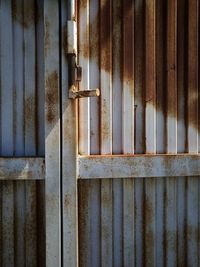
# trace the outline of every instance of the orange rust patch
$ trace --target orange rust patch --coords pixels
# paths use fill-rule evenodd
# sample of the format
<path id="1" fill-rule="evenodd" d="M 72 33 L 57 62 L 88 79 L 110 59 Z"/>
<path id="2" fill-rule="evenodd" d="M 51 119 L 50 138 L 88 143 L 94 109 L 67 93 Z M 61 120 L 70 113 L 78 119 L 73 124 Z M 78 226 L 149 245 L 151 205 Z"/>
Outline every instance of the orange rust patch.
<path id="1" fill-rule="evenodd" d="M 86 58 L 90 57 L 89 56 L 89 44 L 87 43 L 83 43 L 80 47 L 79 51 L 81 55 L 82 55 Z"/>
<path id="2" fill-rule="evenodd" d="M 50 123 L 54 122 L 56 118 L 58 107 L 58 75 L 56 71 L 55 71 L 48 75 L 46 82 L 46 90 L 47 88 L 46 97 L 46 107 L 47 111 L 46 113 L 47 121 Z"/>
<path id="3" fill-rule="evenodd" d="M 79 0 L 78 2 L 78 6 L 80 6 L 80 8 L 84 8 L 84 10 L 87 6 L 88 1 L 86 0 Z"/>

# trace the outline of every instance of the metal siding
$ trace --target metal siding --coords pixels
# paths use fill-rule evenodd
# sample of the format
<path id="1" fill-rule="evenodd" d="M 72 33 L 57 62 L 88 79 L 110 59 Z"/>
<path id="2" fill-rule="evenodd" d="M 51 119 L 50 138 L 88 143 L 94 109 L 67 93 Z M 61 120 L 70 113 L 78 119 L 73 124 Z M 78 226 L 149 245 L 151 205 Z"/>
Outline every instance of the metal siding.
<path id="1" fill-rule="evenodd" d="M 43 69 L 43 1 L 37 0 L 27 1 L 5 0 L 0 2 L 0 20 L 1 24 L 0 29 L 1 40 L 0 47 L 0 81 L 0 101 L 1 105 L 0 112 L 0 156 L 18 157 L 29 156 L 44 156 L 44 92 Z M 44 181 L 1 181 L 0 184 L 0 248 L 1 252 L 0 259 L 0 266 L 45 266 L 45 242 L 44 199 Z"/>
<path id="2" fill-rule="evenodd" d="M 76 16 L 75 1 L 60 0 L 61 16 L 62 47 L 61 50 L 61 72 L 62 76 L 61 86 L 62 100 L 61 104 L 62 116 L 61 115 L 62 125 L 61 131 L 62 137 L 62 176 L 61 180 L 62 194 L 62 228 L 63 242 L 62 249 L 63 253 L 62 258 L 62 267 L 69 267 L 67 266 L 76 267 L 78 264 L 78 204 L 77 200 L 78 192 L 76 172 L 77 145 L 77 117 L 78 111 L 77 106 L 77 102 L 68 98 L 68 92 L 67 88 L 68 84 L 68 67 L 67 44 L 66 45 L 67 37 L 67 20 L 73 20 Z M 85 145 L 82 149 L 87 149 L 87 140 Z M 87 85 L 87 77 L 85 81 Z M 86 110 L 88 110 L 88 104 Z"/>
<path id="3" fill-rule="evenodd" d="M 89 121 L 85 121 L 88 115 L 82 114 L 79 120 L 79 144 L 84 144 L 86 136 L 82 131 L 87 124 L 87 149 L 83 150 L 83 145 L 80 146 L 80 154 L 88 154 L 89 149 L 91 155 L 107 154 L 178 153 L 199 153 L 199 87 L 198 82 L 199 48 L 199 8 L 197 0 L 188 1 L 184 0 L 153 1 L 143 0 L 130 1 L 126 0 L 90 0 L 80 0 L 78 4 L 78 17 L 81 46 L 87 48 L 87 53 L 81 55 L 85 75 L 90 89 L 99 87 L 101 91 L 101 99 L 90 99 L 89 104 L 81 104 L 81 110 L 90 108 Z M 128 179 L 106 180 L 79 180 L 79 246 L 80 266 L 199 266 L 198 250 L 200 246 L 199 233 L 199 177 L 133 178 Z M 87 37 L 84 40 L 84 26 L 82 22 L 82 9 L 87 10 L 83 19 L 88 22 Z"/>

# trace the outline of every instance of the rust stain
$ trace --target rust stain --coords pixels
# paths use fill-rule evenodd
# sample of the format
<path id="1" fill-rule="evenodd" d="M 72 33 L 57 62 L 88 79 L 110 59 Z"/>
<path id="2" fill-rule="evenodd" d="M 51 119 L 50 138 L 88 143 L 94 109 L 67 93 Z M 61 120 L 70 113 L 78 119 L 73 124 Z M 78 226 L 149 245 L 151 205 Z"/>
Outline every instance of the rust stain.
<path id="1" fill-rule="evenodd" d="M 26 99 L 25 100 L 25 119 L 30 125 L 30 121 L 33 121 L 35 118 L 35 100 L 34 96 L 30 96 Z"/>
<path id="2" fill-rule="evenodd" d="M 59 101 L 58 97 L 58 73 L 55 71 L 48 75 L 46 82 L 46 90 L 47 88 L 46 95 L 46 106 L 47 110 L 46 114 L 47 120 L 49 123 L 54 123 L 57 116 L 58 102 Z"/>
<path id="3" fill-rule="evenodd" d="M 99 32 L 99 11 L 97 14 L 97 19 L 93 22 L 90 23 L 90 45 L 89 49 L 91 58 L 96 61 L 96 64 L 99 65 L 100 52 L 99 48 L 100 48 L 99 40 L 100 38 L 98 30 Z"/>
<path id="4" fill-rule="evenodd" d="M 70 205 L 70 196 L 69 196 L 65 194 L 64 201 L 64 205 L 65 209 L 69 207 Z"/>
<path id="5" fill-rule="evenodd" d="M 123 5 L 122 12 L 122 17 L 120 12 L 116 12 L 122 22 L 122 26 L 117 33 L 113 32 L 115 25 L 113 25 L 113 3 L 109 0 L 105 0 L 100 3 L 99 10 L 95 20 L 90 22 L 91 27 L 90 34 L 90 51 L 91 49 L 94 57 L 100 59 L 100 71 L 104 70 L 112 76 L 113 46 L 113 41 L 115 41 L 115 35 L 119 34 L 123 34 L 123 79 L 129 86 L 133 87 L 139 76 L 145 81 L 145 71 L 147 75 L 146 88 L 146 101 L 152 103 L 159 111 L 163 113 L 164 117 L 168 116 L 177 118 L 177 112 L 178 108 L 177 101 L 177 94 L 179 89 L 177 89 L 177 75 L 179 67 L 176 58 L 178 52 L 177 47 L 188 38 L 180 32 L 181 39 L 178 39 L 178 44 L 174 38 L 175 34 L 179 36 L 179 32 L 176 33 L 175 26 L 178 23 L 174 17 L 175 12 L 175 8 L 174 4 L 160 4 L 155 7 L 150 4 L 147 15 L 144 11 L 143 4 L 133 4 L 132 1 L 128 0 Z M 186 87 L 191 87 L 191 83 L 197 86 L 195 82 L 191 82 L 193 75 L 196 79 L 197 74 L 196 69 L 197 65 L 194 56 L 196 52 L 195 47 L 197 47 L 195 36 L 190 42 L 192 49 L 190 63 L 190 80 Z M 190 110 L 188 123 L 197 129 L 197 114 Z M 83 56 L 88 58 L 88 45 L 86 42 L 81 49 Z M 146 56 L 145 64 L 139 61 L 138 51 Z M 80 15 L 82 8 L 86 9 L 86 1 L 81 1 L 78 6 Z M 194 96 L 196 100 L 192 99 L 188 104 L 188 108 L 194 104 L 197 107 L 198 96 Z M 160 28 L 158 34 L 155 30 L 161 22 L 165 33 L 161 35 Z M 146 14 L 151 22 L 151 27 L 147 24 L 143 26 Z M 142 21 L 139 31 L 132 24 L 136 22 Z M 156 100 L 157 96 L 163 98 L 162 102 L 166 103 L 168 101 L 167 107 Z M 153 13 L 160 14 L 164 16 L 159 15 L 159 22 L 154 20 Z M 167 81 L 168 87 L 168 93 L 163 89 L 161 85 L 165 85 Z M 159 80 L 159 91 L 164 90 L 162 94 L 155 89 Z M 147 46 L 144 46 L 145 40 L 148 35 L 149 41 Z M 162 48 L 162 59 L 158 50 Z M 135 68 L 137 76 L 134 79 L 134 68 Z M 167 8 L 172 14 L 167 15 Z M 193 18 L 191 25 L 196 25 Z M 151 50 L 148 54 L 147 51 L 148 46 Z M 144 64 L 145 68 L 141 68 L 140 64 Z M 155 46 L 155 42 L 159 45 L 157 49 Z M 188 57 L 186 52 L 183 57 Z M 151 41 L 153 39 L 154 46 Z M 157 43 L 157 36 L 159 38 Z"/>
<path id="6" fill-rule="evenodd" d="M 105 140 L 103 141 L 107 140 L 110 140 L 111 132 L 111 127 L 109 121 L 107 119 L 110 115 L 107 107 L 107 103 L 106 99 L 103 99 L 103 100 L 101 104 L 101 112 L 102 110 L 101 119 L 101 129 L 100 127 L 101 133 L 101 137 L 102 141 Z"/>
<path id="7" fill-rule="evenodd" d="M 88 0 L 79 0 L 78 3 L 78 5 L 79 7 L 84 9 L 87 8 L 88 2 Z"/>
<path id="8" fill-rule="evenodd" d="M 197 223 L 196 227 L 193 225 L 187 225 L 187 231 L 186 229 L 187 233 L 187 237 L 188 241 L 198 242 L 199 230 L 198 225 Z"/>
<path id="9" fill-rule="evenodd" d="M 133 9 L 132 2 L 133 1 L 129 0 L 127 5 L 124 6 L 123 17 L 123 64 L 123 79 L 124 79 L 131 82 L 130 86 L 133 86 L 133 82 L 134 77 L 133 70 L 134 66 L 133 57 L 134 51 L 133 28 Z"/>
<path id="10" fill-rule="evenodd" d="M 49 24 L 48 19 L 45 19 L 45 35 L 44 46 L 45 58 L 47 55 L 47 53 L 50 46 L 50 42 L 49 29 Z"/>
<path id="11" fill-rule="evenodd" d="M 88 242 L 88 238 L 90 233 L 87 232 L 88 228 L 87 226 L 89 222 L 88 218 L 89 210 L 88 204 L 89 202 L 89 195 L 90 197 L 89 190 L 91 181 L 79 181 L 78 186 L 79 191 L 78 196 L 79 194 L 78 202 L 79 202 L 78 206 L 79 206 L 78 212 L 79 224 L 78 223 L 79 231 L 79 238 L 81 241 L 79 244 L 79 248 L 80 266 L 82 266 L 82 264 L 86 259 L 87 256 L 89 252 L 88 246 L 89 246 Z"/>
<path id="12" fill-rule="evenodd" d="M 25 7 L 23 11 L 22 6 L 18 6 L 20 5 L 16 2 L 18 1 L 13 1 L 12 4 L 12 14 L 13 20 L 14 20 L 21 24 L 23 28 L 27 28 L 31 26 L 36 24 L 38 19 L 39 19 L 39 16 L 36 16 L 35 11 L 36 13 L 36 9 L 35 5 L 29 5 L 31 4 L 25 5 Z"/>
<path id="13" fill-rule="evenodd" d="M 100 42 L 101 56 L 100 61 L 101 59 L 101 68 L 108 72 L 110 72 L 112 68 L 112 37 L 111 33 L 112 25 L 112 11 L 111 2 L 109 1 L 103 1 L 101 2 L 105 2 L 101 4 L 103 5 L 100 11 L 101 22 L 100 27 Z"/>
<path id="14" fill-rule="evenodd" d="M 68 50 L 66 49 L 68 49 L 67 38 L 67 26 L 66 24 L 63 28 L 63 35 L 62 44 L 65 58 L 67 58 L 67 56 Z"/>
<path id="15" fill-rule="evenodd" d="M 79 51 L 80 55 L 84 56 L 86 58 L 90 57 L 89 56 L 89 44 L 88 43 L 84 43 L 79 46 Z"/>
<path id="16" fill-rule="evenodd" d="M 146 199 L 145 204 L 145 220 L 147 224 L 152 222 L 155 215 L 154 212 L 153 206 L 150 199 Z M 150 177 L 149 179 L 151 179 Z"/>
<path id="17" fill-rule="evenodd" d="M 100 79 L 99 86 L 103 93 L 110 90 L 109 86 L 105 88 L 104 83 L 112 85 L 113 70 L 115 70 L 117 60 L 123 71 L 120 83 L 127 86 L 121 89 L 128 88 L 134 96 L 135 102 L 138 106 L 137 112 L 135 116 L 135 124 L 134 128 L 135 134 L 135 151 L 140 153 L 145 152 L 144 146 L 145 142 L 145 107 L 150 106 L 156 109 L 156 115 L 159 121 L 160 117 L 162 122 L 159 139 L 163 143 L 157 145 L 157 151 L 164 153 L 167 145 L 167 138 L 169 135 L 167 131 L 167 118 L 174 118 L 179 125 L 184 119 L 185 135 L 185 145 L 184 150 L 187 151 L 187 143 L 189 138 L 187 134 L 190 125 L 199 132 L 198 113 L 198 104 L 199 98 L 198 93 L 191 95 L 191 92 L 197 91 L 197 67 L 198 59 L 193 59 L 196 52 L 194 46 L 198 44 L 193 38 L 191 42 L 191 52 L 189 52 L 187 44 L 189 35 L 187 29 L 183 32 L 179 32 L 180 28 L 187 27 L 188 15 L 184 15 L 181 23 L 168 14 L 169 9 L 174 13 L 174 7 L 167 7 L 168 3 L 159 3 L 151 9 L 152 2 L 147 13 L 151 22 L 151 27 L 144 21 L 147 15 L 146 4 L 143 0 L 134 2 L 130 0 L 123 2 L 121 14 L 118 9 L 116 13 L 119 17 L 121 28 L 116 30 L 113 8 L 117 1 L 104 0 L 100 2 L 96 17 L 90 20 L 89 15 L 89 43 L 88 40 L 88 28 L 85 32 L 85 42 L 80 49 L 81 55 L 91 63 L 91 68 L 94 66 L 99 69 Z M 108 107 L 110 108 L 112 100 L 108 102 L 102 96 L 101 100 L 100 117 L 100 128 L 95 131 L 100 135 L 100 144 L 112 142 L 112 136 L 110 124 L 103 121 L 111 115 L 108 112 Z M 114 59 L 116 38 L 121 34 L 123 40 L 120 45 L 121 55 L 119 60 Z M 78 6 L 79 19 L 85 3 L 85 1 Z M 181 78 L 178 70 L 184 65 L 184 71 Z M 79 26 L 79 36 L 80 38 L 81 23 L 78 18 Z M 184 105 L 181 104 L 180 95 L 184 100 Z M 178 24 L 179 31 L 175 30 L 175 24 Z M 179 44 L 184 42 L 184 48 Z M 191 66 L 188 71 L 189 61 Z M 178 36 L 174 40 L 174 34 Z M 180 53 L 183 60 L 180 61 Z M 188 91 L 190 91 L 190 97 L 188 97 Z M 148 34 L 148 44 L 146 44 L 147 38 Z M 196 31 L 195 24 L 193 31 Z M 113 86 L 112 91 L 116 90 Z M 185 107 L 180 109 L 181 105 Z M 89 46 L 89 55 L 88 52 L 88 44 Z"/>

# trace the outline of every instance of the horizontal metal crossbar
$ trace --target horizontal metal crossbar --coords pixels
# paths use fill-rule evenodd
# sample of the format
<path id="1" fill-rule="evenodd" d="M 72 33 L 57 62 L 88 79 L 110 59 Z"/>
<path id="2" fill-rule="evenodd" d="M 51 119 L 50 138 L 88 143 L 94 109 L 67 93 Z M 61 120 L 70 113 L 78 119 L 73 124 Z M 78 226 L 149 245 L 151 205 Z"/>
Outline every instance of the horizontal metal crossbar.
<path id="1" fill-rule="evenodd" d="M 38 180 L 45 179 L 45 167 L 44 158 L 36 157 L 22 157 L 18 158 L 14 157 L 1 157 L 0 160 L 0 180 Z"/>
<path id="2" fill-rule="evenodd" d="M 164 177 L 187 176 L 200 176 L 200 154 L 162 154 L 153 155 L 143 154 L 141 155 L 109 155 L 87 156 L 79 156 L 77 170 L 78 168 L 78 178 L 84 179 L 107 178 L 121 178 L 142 177 Z"/>

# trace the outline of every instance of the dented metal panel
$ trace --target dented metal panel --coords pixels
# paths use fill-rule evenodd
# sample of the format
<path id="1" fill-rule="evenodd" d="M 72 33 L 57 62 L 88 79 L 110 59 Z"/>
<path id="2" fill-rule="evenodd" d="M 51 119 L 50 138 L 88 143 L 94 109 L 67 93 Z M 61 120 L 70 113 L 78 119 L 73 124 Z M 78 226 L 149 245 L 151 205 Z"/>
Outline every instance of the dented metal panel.
<path id="1" fill-rule="evenodd" d="M 45 231 L 44 208 L 44 181 L 35 181 L 38 179 L 44 179 L 43 159 L 34 158 L 44 156 L 44 101 L 43 60 L 43 1 L 35 0 L 28 1 L 2 0 L 0 6 L 0 33 L 1 37 L 0 54 L 0 100 L 1 104 L 0 113 L 0 156 L 8 158 L 0 158 L 1 172 L 0 199 L 0 222 L 1 226 L 0 235 L 0 251 L 1 249 L 0 262 L 1 266 L 45 266 Z M 23 157 L 34 157 L 25 160 L 21 159 Z M 26 179 L 26 181 L 17 181 L 22 178 Z M 15 162 L 15 157 L 19 158 Z"/>
<path id="2" fill-rule="evenodd" d="M 197 0 L 188 1 L 184 0 L 153 1 L 143 0 L 132 1 L 128 0 L 77 0 L 78 14 L 78 36 L 80 43 L 79 51 L 85 77 L 84 84 L 80 84 L 80 88 L 87 86 L 100 88 L 101 94 L 100 99 L 92 99 L 81 103 L 81 115 L 79 119 L 79 149 L 81 165 L 86 160 L 81 177 L 92 178 L 92 175 L 101 178 L 109 177 L 110 179 L 79 180 L 79 246 L 80 266 L 198 266 L 200 261 L 197 251 L 200 243 L 199 236 L 199 177 L 189 176 L 190 172 L 181 173 L 182 167 L 173 175 L 178 177 L 167 177 L 170 173 L 165 173 L 166 177 L 160 178 L 155 175 L 165 170 L 170 171 L 167 159 L 155 164 L 151 178 L 132 177 L 133 173 L 121 163 L 111 164 L 114 154 L 127 154 L 147 154 L 151 157 L 155 154 L 165 154 L 166 158 L 177 154 L 174 164 L 179 155 L 189 159 L 191 153 L 198 158 L 200 149 L 199 134 L 199 51 L 199 4 Z M 189 163 L 188 170 L 192 172 L 193 168 Z M 148 162 L 145 166 L 142 172 L 148 169 Z M 95 160 L 90 165 L 90 160 L 93 156 Z M 106 155 L 107 162 L 101 155 Z M 120 179 L 120 175 L 127 178 Z M 112 181 L 113 176 L 118 179 Z M 112 173 L 114 167 L 117 171 Z M 199 163 L 195 166 L 199 169 Z"/>

